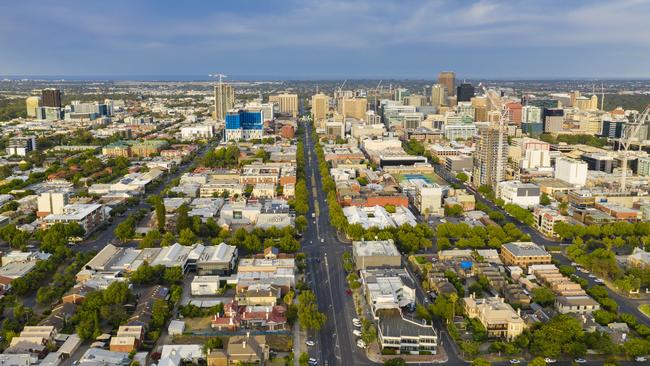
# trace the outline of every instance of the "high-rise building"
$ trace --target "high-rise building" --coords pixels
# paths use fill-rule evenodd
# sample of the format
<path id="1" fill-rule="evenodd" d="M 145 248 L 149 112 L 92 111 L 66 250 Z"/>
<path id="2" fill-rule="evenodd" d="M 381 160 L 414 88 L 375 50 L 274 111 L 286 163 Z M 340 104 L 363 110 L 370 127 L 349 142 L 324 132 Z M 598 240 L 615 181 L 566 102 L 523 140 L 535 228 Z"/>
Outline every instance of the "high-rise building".
<path id="1" fill-rule="evenodd" d="M 625 126 L 625 121 L 619 120 L 602 120 L 602 131 L 600 135 L 602 137 L 613 139 L 617 139 L 622 137 Z"/>
<path id="2" fill-rule="evenodd" d="M 31 96 L 26 99 L 26 112 L 28 117 L 36 117 L 38 108 L 41 107 L 41 97 L 39 96 Z"/>
<path id="3" fill-rule="evenodd" d="M 381 124 L 381 116 L 376 113 L 372 110 L 367 110 L 365 118 L 366 124 L 370 125 L 374 125 Z"/>
<path id="4" fill-rule="evenodd" d="M 419 107 L 426 106 L 427 104 L 427 99 L 425 96 L 421 95 L 410 95 L 403 98 L 403 104 L 405 105 Z"/>
<path id="5" fill-rule="evenodd" d="M 288 114 L 294 117 L 296 117 L 298 113 L 298 94 L 281 93 L 283 94 L 273 95 L 269 96 L 269 102 L 277 103 L 279 113 L 284 114 Z"/>
<path id="6" fill-rule="evenodd" d="M 484 122 L 488 120 L 488 111 L 489 101 L 487 97 L 483 96 L 476 96 L 471 98 L 471 102 L 474 109 L 475 116 L 474 117 L 475 121 L 480 122 Z"/>
<path id="7" fill-rule="evenodd" d="M 396 88 L 394 91 L 394 100 L 399 102 L 403 102 L 403 99 L 411 94 L 410 93 L 407 88 Z"/>
<path id="8" fill-rule="evenodd" d="M 523 131 L 524 132 L 532 136 L 536 136 L 543 133 L 542 113 L 542 109 L 538 107 L 530 105 L 522 106 L 522 122 L 521 126 Z"/>
<path id="9" fill-rule="evenodd" d="M 431 88 L 431 105 L 435 107 L 443 106 L 447 105 L 447 92 L 448 92 L 442 84 L 434 84 Z"/>
<path id="10" fill-rule="evenodd" d="M 482 185 L 487 185 L 495 189 L 497 183 L 505 180 L 508 154 L 507 129 L 500 127 L 498 123 L 492 123 L 488 126 L 483 126 L 478 130 L 479 140 L 478 145 L 474 155 L 474 166 L 472 180 L 474 185 L 478 187 Z"/>
<path id="11" fill-rule="evenodd" d="M 444 71 L 439 73 L 438 79 L 438 83 L 444 86 L 446 89 L 449 96 L 456 96 L 455 75 L 455 73 L 450 71 Z"/>
<path id="12" fill-rule="evenodd" d="M 10 155 L 26 156 L 30 152 L 36 150 L 37 147 L 36 142 L 36 137 L 32 135 L 28 136 L 18 136 L 10 138 L 6 150 L 7 154 Z"/>
<path id="13" fill-rule="evenodd" d="M 364 120 L 367 109 L 367 98 L 343 98 L 341 105 L 340 113 L 346 118 L 354 118 L 360 120 Z"/>
<path id="14" fill-rule="evenodd" d="M 311 106 L 311 110 L 313 121 L 318 125 L 322 121 L 326 119 L 329 112 L 330 96 L 320 93 L 312 96 Z"/>
<path id="15" fill-rule="evenodd" d="M 225 120 L 225 117 L 229 110 L 230 110 L 234 107 L 235 97 L 234 90 L 233 86 L 226 83 L 220 83 L 214 86 L 214 96 L 215 100 L 214 109 L 214 115 L 213 115 L 215 119 L 221 121 Z"/>
<path id="16" fill-rule="evenodd" d="M 225 117 L 225 126 L 224 141 L 233 141 L 255 139 L 261 139 L 263 135 L 263 114 L 262 110 L 240 110 L 228 112 Z"/>
<path id="17" fill-rule="evenodd" d="M 506 103 L 505 108 L 507 109 L 508 115 L 508 122 L 509 124 L 520 125 L 522 121 L 522 106 L 520 103 L 516 102 L 508 102 L 510 103 Z"/>
<path id="18" fill-rule="evenodd" d="M 475 89 L 471 83 L 461 83 L 457 88 L 457 102 L 465 102 L 469 101 L 474 97 L 475 93 Z"/>
<path id="19" fill-rule="evenodd" d="M 59 89 L 49 88 L 42 90 L 42 106 L 47 107 L 53 107 L 60 108 L 62 107 L 61 96 L 61 92 Z"/>
<path id="20" fill-rule="evenodd" d="M 565 157 L 559 157 L 555 163 L 555 172 L 554 177 L 574 185 L 583 186 L 586 184 L 587 177 L 588 165 L 586 162 Z"/>
<path id="21" fill-rule="evenodd" d="M 552 109 L 545 109 L 544 132 L 549 133 L 559 132 L 563 130 L 564 120 L 564 110 L 561 108 L 554 108 Z"/>

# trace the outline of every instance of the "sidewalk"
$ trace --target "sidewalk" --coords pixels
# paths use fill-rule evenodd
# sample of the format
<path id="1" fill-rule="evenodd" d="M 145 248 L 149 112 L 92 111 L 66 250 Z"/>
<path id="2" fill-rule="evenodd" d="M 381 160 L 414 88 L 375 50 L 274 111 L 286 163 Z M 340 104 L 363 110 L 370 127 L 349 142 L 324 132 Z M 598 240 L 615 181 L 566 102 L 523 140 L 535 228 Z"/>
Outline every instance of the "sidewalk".
<path id="1" fill-rule="evenodd" d="M 306 346 L 304 342 L 306 341 L 307 337 L 304 331 L 300 329 L 298 322 L 295 322 L 293 328 L 293 340 L 294 362 L 294 366 L 300 366 L 299 362 L 299 358 L 302 353 L 307 351 Z"/>

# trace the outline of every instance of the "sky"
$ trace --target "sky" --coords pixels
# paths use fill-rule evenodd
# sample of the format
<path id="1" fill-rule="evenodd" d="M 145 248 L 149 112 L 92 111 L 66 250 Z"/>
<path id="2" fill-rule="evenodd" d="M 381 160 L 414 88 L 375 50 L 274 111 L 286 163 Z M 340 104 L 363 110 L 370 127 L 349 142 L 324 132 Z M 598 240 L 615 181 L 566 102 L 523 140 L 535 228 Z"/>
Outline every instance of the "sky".
<path id="1" fill-rule="evenodd" d="M 265 0 L 259 1 L 237 0 L 69 0 L 0 1 L 0 75 L 95 75 L 99 76 L 186 75 L 206 76 L 211 73 L 222 73 L 232 77 L 305 79 L 364 78 L 397 78 L 434 79 L 440 70 L 454 70 L 459 78 L 531 79 L 568 78 L 650 78 L 650 0 L 349 0 Z"/>

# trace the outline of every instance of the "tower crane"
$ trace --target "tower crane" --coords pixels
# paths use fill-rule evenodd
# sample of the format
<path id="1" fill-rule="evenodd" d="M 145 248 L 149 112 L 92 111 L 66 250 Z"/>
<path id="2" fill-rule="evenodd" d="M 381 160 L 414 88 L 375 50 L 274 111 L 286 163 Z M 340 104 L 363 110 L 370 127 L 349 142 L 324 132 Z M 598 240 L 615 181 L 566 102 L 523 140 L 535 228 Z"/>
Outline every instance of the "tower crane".
<path id="1" fill-rule="evenodd" d="M 622 173 L 621 176 L 620 188 L 623 193 L 626 191 L 627 175 L 627 166 L 629 155 L 629 147 L 636 138 L 641 145 L 641 140 L 638 135 L 642 125 L 645 125 L 650 114 L 650 105 L 648 105 L 642 113 L 636 115 L 632 121 L 626 124 L 619 140 L 619 148 L 623 153 Z"/>

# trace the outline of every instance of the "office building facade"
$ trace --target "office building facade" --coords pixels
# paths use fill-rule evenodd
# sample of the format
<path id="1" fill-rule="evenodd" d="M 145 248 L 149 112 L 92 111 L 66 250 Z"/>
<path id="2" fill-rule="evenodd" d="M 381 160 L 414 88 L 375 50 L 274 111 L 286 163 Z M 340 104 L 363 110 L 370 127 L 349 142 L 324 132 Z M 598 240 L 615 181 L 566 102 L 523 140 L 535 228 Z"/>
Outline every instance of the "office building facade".
<path id="1" fill-rule="evenodd" d="M 224 141 L 234 141 L 254 139 L 261 139 L 263 134 L 263 115 L 262 111 L 253 111 L 239 110 L 226 113 L 226 123 L 224 135 Z"/>
<path id="2" fill-rule="evenodd" d="M 42 106 L 47 107 L 51 107 L 62 108 L 61 93 L 59 89 L 50 88 L 46 89 L 43 89 L 41 99 L 42 97 Z"/>
<path id="3" fill-rule="evenodd" d="M 457 102 L 469 102 L 473 98 L 475 94 L 475 90 L 474 86 L 470 83 L 461 83 L 457 88 Z"/>
<path id="4" fill-rule="evenodd" d="M 438 83 L 444 86 L 447 91 L 449 97 L 453 97 L 456 96 L 455 77 L 455 73 L 450 71 L 444 71 L 439 73 L 438 79 Z"/>

